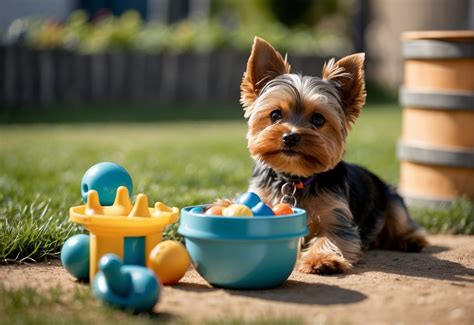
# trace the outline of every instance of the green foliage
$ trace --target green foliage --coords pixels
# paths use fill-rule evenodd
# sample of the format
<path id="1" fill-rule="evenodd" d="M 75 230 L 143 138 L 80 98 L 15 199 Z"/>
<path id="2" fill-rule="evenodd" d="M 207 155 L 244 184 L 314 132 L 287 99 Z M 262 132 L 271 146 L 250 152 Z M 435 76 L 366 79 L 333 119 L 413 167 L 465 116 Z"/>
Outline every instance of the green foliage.
<path id="1" fill-rule="evenodd" d="M 41 200 L 39 196 L 31 202 L 25 203 L 12 201 L 7 199 L 3 200 L 4 206 L 0 211 L 1 215 L 0 252 L 0 262 L 16 262 L 33 261 L 50 257 L 59 257 L 59 250 L 65 239 L 83 230 L 67 221 L 65 214 L 67 213 L 67 207 L 62 204 L 54 204 L 52 209 L 51 200 Z M 1 196 L 10 194 L 6 193 Z"/>
<path id="2" fill-rule="evenodd" d="M 105 16 L 98 20 L 94 25 L 88 26 L 84 26 L 89 32 L 81 37 L 78 37 L 78 51 L 84 53 L 93 53 L 102 52 L 107 50 L 124 49 L 128 49 L 132 47 L 136 35 L 142 27 L 142 23 L 139 15 L 133 11 L 128 11 L 118 18 L 111 16 Z"/>
<path id="3" fill-rule="evenodd" d="M 29 287 L 14 289 L 7 289 L 0 285 L 0 312 L 3 324 L 131 324 L 153 324 L 159 321 L 171 321 L 170 316 L 164 315 L 146 313 L 135 315 L 108 307 L 101 304 L 98 300 L 94 299 L 89 286 L 76 286 L 71 292 L 59 287 L 39 292 Z M 175 323 L 180 319 L 174 317 L 173 323 Z"/>
<path id="4" fill-rule="evenodd" d="M 45 49 L 64 49 L 85 54 L 101 53 L 114 50 L 137 51 L 148 53 L 156 53 L 169 52 L 173 53 L 190 52 L 207 53 L 226 49 L 235 50 L 248 50 L 255 35 L 263 37 L 273 43 L 280 51 L 289 51 L 293 54 L 314 54 L 323 55 L 327 54 L 336 55 L 350 50 L 350 43 L 345 28 L 327 28 L 317 26 L 303 27 L 292 29 L 270 18 L 264 18 L 254 19 L 236 24 L 224 23 L 225 19 L 218 17 L 205 20 L 183 20 L 170 26 L 157 23 L 144 24 L 138 14 L 133 11 L 126 12 L 121 17 L 103 16 L 90 23 L 85 13 L 81 11 L 76 11 L 63 23 L 45 19 L 22 18 L 13 22 L 5 37 L 10 43 L 24 39 L 32 48 Z"/>
<path id="5" fill-rule="evenodd" d="M 474 204 L 465 198 L 460 198 L 451 205 L 443 207 L 437 207 L 427 208 L 415 207 L 410 210 L 415 219 L 427 229 L 442 232 L 461 234 L 467 234 L 469 235 L 474 234 Z"/>
<path id="6" fill-rule="evenodd" d="M 196 321 L 186 319 L 172 313 L 162 311 L 157 313 L 153 312 L 136 314 L 129 313 L 106 306 L 93 297 L 89 285 L 77 285 L 71 290 L 67 290 L 60 287 L 39 292 L 29 287 L 13 289 L 7 289 L 0 284 L 0 312 L 2 324 L 114 324 L 135 324 L 139 325 L 154 324 L 194 324 Z M 199 324 L 230 324 L 234 325 L 243 324 L 253 325 L 262 324 L 295 325 L 304 323 L 300 316 L 281 316 L 275 315 L 258 317 L 252 320 L 247 320 L 241 315 L 231 314 L 225 317 L 221 316 L 216 317 L 209 313 L 209 319 L 200 321 Z"/>
<path id="7" fill-rule="evenodd" d="M 115 161 L 128 169 L 134 180 L 135 193 L 146 193 L 152 202 L 161 201 L 173 206 L 181 207 L 214 201 L 217 197 L 232 197 L 246 190 L 251 171 L 252 163 L 247 151 L 245 138 L 246 126 L 244 120 L 237 122 L 178 122 L 139 124 L 107 124 L 103 123 L 66 125 L 0 126 L 0 213 L 0 262 L 38 260 L 57 256 L 63 242 L 70 236 L 83 230 L 68 221 L 68 208 L 80 204 L 80 183 L 83 173 L 92 165 L 101 161 Z M 395 154 L 395 142 L 400 133 L 401 110 L 397 107 L 366 108 L 350 134 L 346 155 L 346 161 L 362 164 L 392 184 L 397 184 L 399 167 Z M 431 232 L 474 233 L 473 203 L 461 200 L 448 210 L 413 209 L 413 213 L 417 220 Z M 180 239 L 176 233 L 177 225 L 173 225 L 165 231 L 165 238 Z"/>

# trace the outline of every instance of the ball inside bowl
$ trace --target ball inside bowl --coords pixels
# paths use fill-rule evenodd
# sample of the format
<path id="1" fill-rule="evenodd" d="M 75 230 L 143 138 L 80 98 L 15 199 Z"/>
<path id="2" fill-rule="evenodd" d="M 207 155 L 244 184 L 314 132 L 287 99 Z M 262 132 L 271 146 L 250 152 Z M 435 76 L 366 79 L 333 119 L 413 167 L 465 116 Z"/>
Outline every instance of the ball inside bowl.
<path id="1" fill-rule="evenodd" d="M 180 226 L 178 232 L 185 237 L 185 244 L 198 273 L 212 285 L 229 288 L 242 289 L 260 289 L 276 287 L 282 284 L 292 272 L 298 255 L 300 244 L 300 238 L 307 235 L 306 214 L 304 210 L 295 208 L 293 214 L 276 218 L 273 216 L 253 218 L 210 216 L 195 213 L 191 211 L 195 206 L 182 209 Z"/>

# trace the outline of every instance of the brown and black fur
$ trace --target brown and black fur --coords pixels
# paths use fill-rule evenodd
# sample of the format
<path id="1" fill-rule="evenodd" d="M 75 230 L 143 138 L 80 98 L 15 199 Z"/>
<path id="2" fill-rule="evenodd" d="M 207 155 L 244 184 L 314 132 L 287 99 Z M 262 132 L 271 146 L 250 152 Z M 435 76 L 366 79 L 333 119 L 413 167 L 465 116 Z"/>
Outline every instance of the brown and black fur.
<path id="1" fill-rule="evenodd" d="M 359 115 L 366 97 L 363 68 L 364 54 L 354 54 L 336 62 L 332 60 L 324 67 L 322 78 L 290 74 L 290 64 L 263 39 L 256 38 L 254 43 L 241 86 L 241 99 L 249 125 L 247 136 L 249 151 L 256 162 L 249 188 L 269 204 L 279 203 L 282 197 L 281 190 L 284 183 L 311 180 L 305 187 L 296 192 L 297 206 L 307 210 L 309 234 L 305 239 L 305 246 L 298 263 L 298 270 L 302 272 L 323 274 L 345 272 L 360 259 L 363 250 L 375 247 L 408 251 L 418 251 L 428 244 L 423 233 L 410 216 L 402 199 L 395 191 L 372 173 L 361 167 L 342 162 L 348 131 Z M 298 139 L 293 143 L 282 139 L 290 133 Z"/>

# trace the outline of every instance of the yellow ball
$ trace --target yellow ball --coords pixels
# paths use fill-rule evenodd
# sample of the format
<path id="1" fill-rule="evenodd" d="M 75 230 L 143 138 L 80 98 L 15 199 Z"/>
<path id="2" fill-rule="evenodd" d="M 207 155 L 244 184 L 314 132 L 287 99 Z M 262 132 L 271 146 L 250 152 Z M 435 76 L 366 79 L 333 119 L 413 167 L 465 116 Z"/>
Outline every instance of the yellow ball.
<path id="1" fill-rule="evenodd" d="M 240 204 L 233 204 L 222 210 L 223 217 L 224 216 L 241 216 L 252 217 L 253 215 L 252 211 L 246 205 Z"/>
<path id="2" fill-rule="evenodd" d="M 178 283 L 181 278 L 183 277 L 190 265 L 190 258 L 184 246 L 179 242 L 168 240 L 169 241 L 164 241 L 155 246 L 150 252 L 147 263 L 147 267 L 153 270 L 163 285 L 170 285 Z"/>

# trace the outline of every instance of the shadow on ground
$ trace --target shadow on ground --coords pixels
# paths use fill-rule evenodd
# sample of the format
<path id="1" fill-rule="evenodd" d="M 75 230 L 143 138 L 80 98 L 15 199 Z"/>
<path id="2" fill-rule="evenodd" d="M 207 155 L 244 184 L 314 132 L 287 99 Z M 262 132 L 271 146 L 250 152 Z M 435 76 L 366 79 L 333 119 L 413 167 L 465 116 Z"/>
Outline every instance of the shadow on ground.
<path id="1" fill-rule="evenodd" d="M 366 295 L 360 292 L 354 290 L 343 288 L 333 285 L 329 285 L 318 283 L 310 283 L 293 280 L 288 280 L 280 287 L 272 290 L 254 291 L 246 291 L 230 290 L 229 293 L 233 295 L 277 301 L 288 303 L 319 305 L 324 305 L 347 304 L 356 303 L 367 299 Z"/>
<path id="2" fill-rule="evenodd" d="M 466 267 L 459 263 L 438 258 L 436 255 L 449 250 L 450 248 L 442 246 L 429 246 L 423 251 L 419 253 L 407 253 L 395 251 L 374 250 L 366 252 L 362 259 L 351 272 L 353 274 L 362 274 L 366 272 L 383 272 L 407 276 L 433 279 L 474 283 L 474 270 Z"/>
<path id="3" fill-rule="evenodd" d="M 310 283 L 294 280 L 287 280 L 281 287 L 265 290 L 232 290 L 208 287 L 210 286 L 202 284 L 180 282 L 175 288 L 181 290 L 202 293 L 211 292 L 217 290 L 224 290 L 232 296 L 240 296 L 289 303 L 320 305 L 349 304 L 365 300 L 367 296 L 357 291 L 343 288 L 333 285 L 329 285 L 318 283 Z"/>

